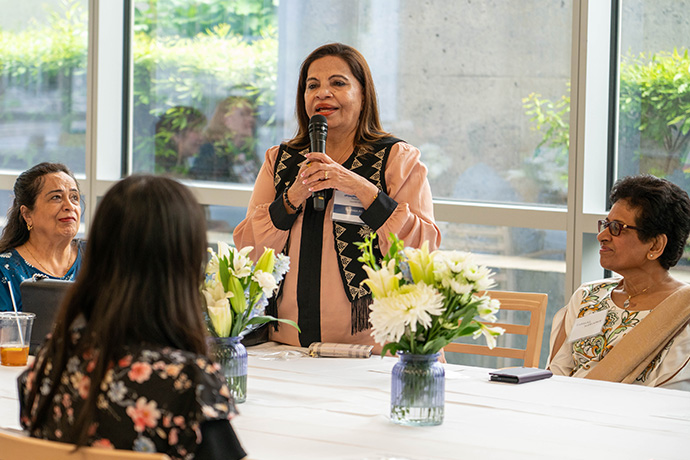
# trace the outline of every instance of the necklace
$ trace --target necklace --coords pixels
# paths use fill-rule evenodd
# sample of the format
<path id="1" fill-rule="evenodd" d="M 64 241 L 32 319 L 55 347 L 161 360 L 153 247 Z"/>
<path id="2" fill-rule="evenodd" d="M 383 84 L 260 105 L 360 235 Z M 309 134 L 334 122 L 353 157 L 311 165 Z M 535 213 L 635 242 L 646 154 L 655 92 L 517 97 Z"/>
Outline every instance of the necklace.
<path id="1" fill-rule="evenodd" d="M 640 292 L 633 294 L 628 294 L 628 298 L 625 301 L 622 308 L 627 309 L 630 307 L 630 302 L 631 298 L 645 293 L 649 289 L 649 285 L 648 287 L 644 289 Z"/>
<path id="2" fill-rule="evenodd" d="M 47 269 L 34 254 L 29 247 L 30 243 L 27 239 L 27 243 L 25 246 L 27 250 L 32 257 L 38 264 L 45 273 L 56 278 L 61 278 L 61 276 L 57 276 L 52 272 Z M 69 259 L 71 262 L 71 244 L 70 245 L 70 250 Z"/>

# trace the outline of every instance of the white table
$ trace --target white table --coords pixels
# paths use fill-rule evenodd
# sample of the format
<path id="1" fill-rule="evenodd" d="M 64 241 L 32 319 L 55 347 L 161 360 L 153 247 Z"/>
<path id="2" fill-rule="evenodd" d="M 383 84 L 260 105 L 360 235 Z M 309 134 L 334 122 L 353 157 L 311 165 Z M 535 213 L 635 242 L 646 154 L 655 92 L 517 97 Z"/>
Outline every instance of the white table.
<path id="1" fill-rule="evenodd" d="M 345 359 L 309 358 L 287 347 L 269 348 L 261 346 L 250 349 L 247 403 L 239 405 L 240 414 L 232 423 L 251 458 L 259 460 L 323 459 L 346 460 L 535 459 L 597 459 L 654 460 L 690 458 L 690 392 L 677 391 L 554 376 L 550 379 L 518 385 L 489 382 L 487 369 L 446 365 L 446 411 L 444 424 L 434 427 L 403 427 L 389 422 L 390 370 L 395 362 L 394 358 Z M 15 378 L 19 370 L 0 368 L 0 429 L 18 429 Z"/>

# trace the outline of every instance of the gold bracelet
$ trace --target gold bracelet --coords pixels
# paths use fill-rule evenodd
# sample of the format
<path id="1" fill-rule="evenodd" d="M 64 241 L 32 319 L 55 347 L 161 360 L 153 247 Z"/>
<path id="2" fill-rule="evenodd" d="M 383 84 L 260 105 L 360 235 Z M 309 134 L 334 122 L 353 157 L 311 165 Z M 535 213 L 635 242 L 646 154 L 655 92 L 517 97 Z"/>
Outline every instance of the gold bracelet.
<path id="1" fill-rule="evenodd" d="M 373 198 L 372 204 L 374 202 L 375 202 L 379 195 L 380 191 L 378 188 L 377 191 Z"/>
<path id="2" fill-rule="evenodd" d="M 286 187 L 283 193 L 283 195 L 285 202 L 293 211 L 298 212 L 302 209 L 302 205 L 301 203 L 299 207 L 295 207 L 290 201 L 288 197 L 288 188 Z"/>

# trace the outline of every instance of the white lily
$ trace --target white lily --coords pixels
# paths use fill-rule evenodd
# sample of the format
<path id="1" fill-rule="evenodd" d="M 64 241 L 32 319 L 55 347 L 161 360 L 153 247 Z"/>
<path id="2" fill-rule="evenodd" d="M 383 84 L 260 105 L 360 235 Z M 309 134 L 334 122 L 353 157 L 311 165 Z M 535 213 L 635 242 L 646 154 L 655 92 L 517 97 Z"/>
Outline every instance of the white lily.
<path id="1" fill-rule="evenodd" d="M 402 278 L 402 273 L 395 273 L 395 260 L 390 260 L 387 266 L 382 267 L 380 270 L 374 270 L 367 266 L 363 267 L 369 278 L 363 281 L 370 289 L 374 298 L 382 298 L 390 295 L 398 290 L 399 286 L 399 282 Z"/>
<path id="2" fill-rule="evenodd" d="M 254 247 L 248 246 L 239 250 L 235 248 L 231 248 L 233 254 L 231 266 L 229 268 L 234 275 L 239 278 L 244 278 L 251 275 L 253 262 L 249 257 L 249 253 L 253 250 Z"/>
<path id="3" fill-rule="evenodd" d="M 217 302 L 215 306 L 208 306 L 207 311 L 214 330 L 219 337 L 229 337 L 232 327 L 232 313 L 228 299 L 224 299 L 224 305 L 219 305 L 220 301 Z"/>
<path id="4" fill-rule="evenodd" d="M 256 271 L 252 279 L 258 283 L 264 294 L 267 298 L 271 296 L 274 291 L 278 286 L 278 285 L 273 275 L 269 272 L 265 272 L 260 270 Z"/>
<path id="5" fill-rule="evenodd" d="M 478 307 L 477 311 L 480 318 L 486 321 L 493 322 L 497 321 L 496 313 L 500 310 L 500 300 L 490 298 L 485 296 L 481 299 L 483 300 L 482 304 Z"/>
<path id="6" fill-rule="evenodd" d="M 483 335 L 485 338 L 489 349 L 493 349 L 496 345 L 496 337 L 504 333 L 506 330 L 498 326 L 490 327 L 482 323 L 478 323 L 481 328 L 473 333 L 473 338 L 475 339 Z"/>
<path id="7" fill-rule="evenodd" d="M 436 253 L 429 253 L 429 243 L 428 240 L 423 242 L 422 247 L 419 249 L 407 248 L 403 251 L 406 257 L 412 279 L 414 283 L 418 283 L 422 282 L 428 285 L 432 285 L 434 281 L 434 273 L 433 258 Z"/>

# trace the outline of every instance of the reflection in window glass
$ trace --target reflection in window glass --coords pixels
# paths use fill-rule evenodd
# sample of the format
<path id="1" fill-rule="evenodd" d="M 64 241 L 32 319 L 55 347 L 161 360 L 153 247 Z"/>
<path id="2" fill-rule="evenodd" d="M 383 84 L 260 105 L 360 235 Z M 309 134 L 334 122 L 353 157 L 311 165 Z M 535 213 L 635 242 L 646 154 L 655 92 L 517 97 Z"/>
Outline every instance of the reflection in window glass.
<path id="1" fill-rule="evenodd" d="M 133 170 L 170 174 L 179 177 L 222 182 L 253 183 L 263 160 L 263 150 L 274 143 L 272 132 L 278 44 L 276 7 L 273 0 L 249 0 L 241 2 L 205 2 L 177 0 L 143 0 L 134 2 L 133 89 Z"/>
<path id="2" fill-rule="evenodd" d="M 4 9 L 0 21 L 0 140 L 0 168 L 22 171 L 42 161 L 58 161 L 66 164 L 76 173 L 85 173 L 86 76 L 88 33 L 87 0 L 24 0 Z"/>
<path id="3" fill-rule="evenodd" d="M 547 293 L 549 297 L 545 325 L 540 362 L 541 367 L 545 366 L 549 350 L 549 336 L 553 317 L 557 311 L 565 305 L 565 266 L 566 232 L 512 227 L 501 227 L 457 224 L 438 222 L 443 235 L 441 250 L 469 251 L 476 255 L 478 262 L 491 268 L 495 273 L 494 278 L 497 284 L 491 289 L 511 291 Z M 518 365 L 510 360 L 487 357 L 468 356 L 450 352 L 447 357 L 448 362 L 497 368 Z M 525 347 L 520 342 L 520 337 L 511 336 L 499 338 L 498 346 Z M 460 338 L 460 342 L 472 343 L 472 338 Z M 519 323 L 521 319 L 513 319 L 510 321 Z M 511 340 L 509 345 L 505 340 Z"/>
<path id="4" fill-rule="evenodd" d="M 617 178 L 640 173 L 649 173 L 668 179 L 690 192 L 690 159 L 687 154 L 690 149 L 690 60 L 688 53 L 690 46 L 690 23 L 683 19 L 678 10 L 679 2 L 672 0 L 627 0 L 621 3 L 621 23 L 619 83 L 620 87 Z"/>

